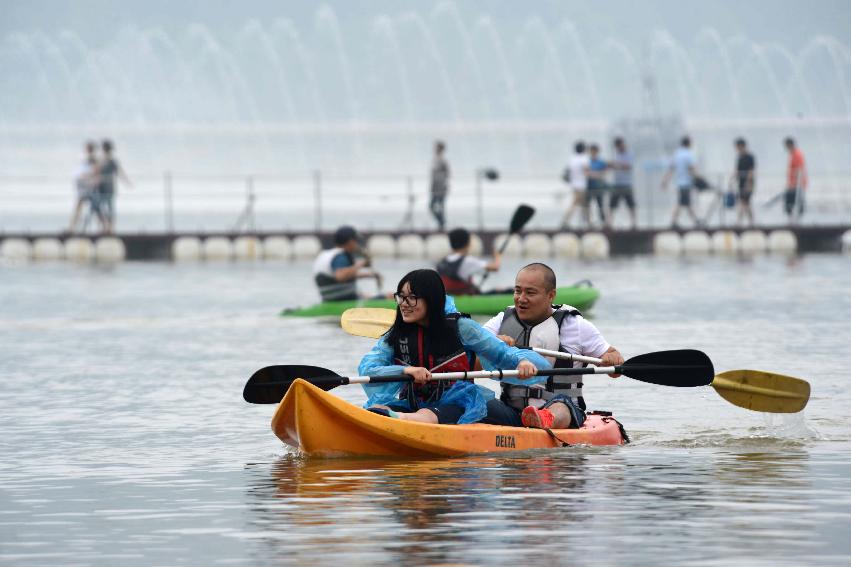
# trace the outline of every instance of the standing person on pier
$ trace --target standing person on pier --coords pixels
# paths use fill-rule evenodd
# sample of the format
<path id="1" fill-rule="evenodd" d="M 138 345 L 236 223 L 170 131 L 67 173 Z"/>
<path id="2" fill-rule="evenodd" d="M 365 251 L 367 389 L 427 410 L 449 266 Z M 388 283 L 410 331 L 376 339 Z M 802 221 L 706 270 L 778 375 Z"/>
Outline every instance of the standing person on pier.
<path id="1" fill-rule="evenodd" d="M 629 210 L 631 226 L 634 231 L 637 227 L 632 175 L 633 156 L 628 152 L 623 138 L 618 137 L 614 139 L 615 156 L 608 163 L 614 172 L 613 185 L 610 197 L 610 222 L 613 222 L 614 211 L 618 208 L 620 201 L 624 201 Z"/>
<path id="2" fill-rule="evenodd" d="M 361 298 L 357 289 L 357 280 L 361 278 L 374 278 L 380 291 L 382 281 L 380 274 L 369 268 L 370 264 L 368 257 L 362 257 L 356 260 L 354 255 L 362 253 L 358 234 L 352 226 L 341 226 L 334 234 L 334 247 L 320 252 L 313 264 L 314 280 L 319 291 L 322 301 L 356 300 Z"/>
<path id="3" fill-rule="evenodd" d="M 131 188 L 132 183 L 117 159 L 113 155 L 114 146 L 111 140 L 105 138 L 101 145 L 103 156 L 98 167 L 100 182 L 98 188 L 98 197 L 100 209 L 104 220 L 104 232 L 113 233 L 115 220 L 115 206 L 114 202 L 118 177 Z"/>
<path id="4" fill-rule="evenodd" d="M 754 216 L 751 204 L 753 194 L 755 187 L 755 180 L 756 164 L 754 156 L 748 150 L 746 142 L 742 137 L 735 140 L 735 146 L 737 153 L 737 158 L 734 172 L 731 177 L 731 182 L 735 180 L 738 191 L 737 195 L 738 201 L 737 224 L 741 223 L 743 218 L 747 217 L 750 226 L 754 226 Z"/>
<path id="5" fill-rule="evenodd" d="M 443 141 L 437 140 L 434 146 L 434 154 L 430 174 L 430 186 L 431 198 L 429 207 L 431 212 L 438 224 L 439 231 L 443 231 L 445 226 L 445 200 L 449 189 L 450 167 L 444 155 L 446 146 Z"/>
<path id="6" fill-rule="evenodd" d="M 678 197 L 673 211 L 671 227 L 677 228 L 681 208 L 685 208 L 695 226 L 701 226 L 701 222 L 692 207 L 692 194 L 695 188 L 695 181 L 698 177 L 696 169 L 696 160 L 691 148 L 691 140 L 687 135 L 681 139 L 679 148 L 674 154 L 670 166 L 662 180 L 662 190 L 666 191 L 672 175 L 678 187 Z"/>
<path id="7" fill-rule="evenodd" d="M 97 190 L 99 181 L 98 173 L 97 144 L 93 140 L 85 143 L 85 156 L 75 172 L 74 179 L 77 198 L 73 214 L 69 226 L 68 232 L 72 234 L 76 232 L 78 221 L 85 205 L 90 206 L 83 227 L 85 232 L 88 219 L 93 214 L 97 215 L 103 227 L 106 223 L 99 207 Z"/>
<path id="8" fill-rule="evenodd" d="M 586 227 L 590 225 L 589 211 L 587 199 L 588 179 L 590 171 L 590 160 L 588 156 L 585 152 L 586 147 L 584 142 L 578 140 L 574 147 L 574 153 L 569 160 L 568 167 L 565 173 L 565 180 L 569 183 L 573 190 L 573 201 L 565 213 L 561 225 L 562 230 L 568 229 L 570 221 L 575 210 L 579 208 Z"/>
<path id="9" fill-rule="evenodd" d="M 795 140 L 788 136 L 784 141 L 784 145 L 789 154 L 789 159 L 787 173 L 786 189 L 784 195 L 784 209 L 789 219 L 790 224 L 801 217 L 804 211 L 804 193 L 808 183 L 804 154 L 797 146 Z"/>
<path id="10" fill-rule="evenodd" d="M 591 144 L 589 148 L 589 172 L 587 182 L 588 215 L 590 220 L 592 203 L 596 203 L 600 220 L 602 224 L 603 228 L 608 228 L 610 224 L 607 208 L 607 204 L 606 193 L 608 189 L 605 177 L 609 166 L 607 162 L 600 157 L 600 147 L 596 144 Z"/>

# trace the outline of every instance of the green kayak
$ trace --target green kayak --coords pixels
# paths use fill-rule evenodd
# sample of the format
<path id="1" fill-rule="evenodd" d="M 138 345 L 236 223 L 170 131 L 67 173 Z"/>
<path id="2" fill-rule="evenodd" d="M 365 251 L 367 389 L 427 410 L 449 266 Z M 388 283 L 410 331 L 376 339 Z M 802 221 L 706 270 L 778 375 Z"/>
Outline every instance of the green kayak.
<path id="1" fill-rule="evenodd" d="M 358 307 L 396 308 L 393 299 L 365 299 L 361 300 L 333 301 L 320 303 L 309 307 L 286 309 L 281 312 L 281 316 L 313 317 L 322 316 L 340 316 L 346 309 Z M 494 315 L 513 304 L 513 296 L 510 292 L 502 294 L 460 295 L 453 296 L 458 310 L 463 313 L 482 315 Z M 568 304 L 582 311 L 590 309 L 599 296 L 599 291 L 590 285 L 574 285 L 574 286 L 558 288 L 554 303 L 559 304 Z"/>

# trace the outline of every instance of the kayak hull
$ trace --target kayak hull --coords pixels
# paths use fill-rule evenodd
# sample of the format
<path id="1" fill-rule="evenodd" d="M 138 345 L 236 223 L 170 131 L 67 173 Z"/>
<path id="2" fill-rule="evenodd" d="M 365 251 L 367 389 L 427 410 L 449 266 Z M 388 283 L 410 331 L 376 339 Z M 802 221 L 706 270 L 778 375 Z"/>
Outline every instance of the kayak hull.
<path id="1" fill-rule="evenodd" d="M 590 414 L 581 429 L 553 430 L 553 434 L 562 441 L 555 439 L 544 430 L 480 424 L 454 425 L 432 425 L 385 417 L 362 409 L 301 379 L 297 379 L 292 385 L 278 407 L 272 421 L 272 428 L 276 436 L 285 443 L 309 455 L 326 457 L 343 456 L 380 456 L 418 458 L 429 457 L 450 457 L 479 453 L 487 453 L 561 447 L 563 443 L 589 445 L 619 445 L 624 443 L 620 425 L 613 419 Z"/>
<path id="2" fill-rule="evenodd" d="M 358 307 L 374 307 L 395 309 L 396 305 L 392 299 L 364 299 L 360 300 L 337 301 L 323 302 L 309 307 L 292 309 L 286 309 L 281 312 L 281 316 L 315 317 L 320 316 L 338 316 L 348 309 Z M 453 295 L 455 303 L 459 311 L 463 313 L 483 315 L 494 315 L 513 304 L 513 294 Z M 571 305 L 581 311 L 590 309 L 599 297 L 599 291 L 591 286 L 572 286 L 558 288 L 554 303 Z"/>

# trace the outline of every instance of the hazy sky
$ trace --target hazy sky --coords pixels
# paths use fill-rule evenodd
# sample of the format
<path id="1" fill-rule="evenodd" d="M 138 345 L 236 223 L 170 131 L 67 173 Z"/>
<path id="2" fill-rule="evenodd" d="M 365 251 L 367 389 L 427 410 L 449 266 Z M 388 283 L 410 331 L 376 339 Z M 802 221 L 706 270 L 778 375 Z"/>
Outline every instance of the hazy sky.
<path id="1" fill-rule="evenodd" d="M 705 1 L 661 0 L 546 1 L 534 2 L 505 1 L 499 2 L 456 1 L 462 15 L 474 17 L 487 12 L 496 22 L 509 24 L 517 18 L 538 14 L 543 18 L 571 18 L 582 33 L 618 37 L 630 43 L 643 40 L 646 30 L 665 29 L 684 44 L 702 28 L 709 26 L 717 29 L 724 35 L 742 34 L 756 41 L 776 41 L 796 51 L 809 37 L 820 34 L 833 35 L 847 45 L 851 32 L 851 3 L 847 0 L 709 0 Z M 168 32 L 191 23 L 203 23 L 215 30 L 228 28 L 252 18 L 288 17 L 312 26 L 314 13 L 323 3 L 268 0 L 215 0 L 193 1 L 167 0 L 73 0 L 0 0 L 0 32 L 42 30 L 48 33 L 69 28 L 85 36 L 89 45 L 109 40 L 117 28 L 128 25 L 164 27 Z M 394 14 L 410 10 L 428 13 L 438 2 L 402 0 L 337 0 L 324 3 L 332 7 L 342 23 L 355 19 L 370 19 L 383 13 Z"/>

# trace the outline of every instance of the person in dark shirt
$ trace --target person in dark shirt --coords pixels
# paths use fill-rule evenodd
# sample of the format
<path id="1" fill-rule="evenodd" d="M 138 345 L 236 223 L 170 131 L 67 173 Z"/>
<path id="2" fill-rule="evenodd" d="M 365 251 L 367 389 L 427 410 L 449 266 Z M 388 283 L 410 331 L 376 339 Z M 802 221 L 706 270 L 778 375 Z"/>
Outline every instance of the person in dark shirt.
<path id="1" fill-rule="evenodd" d="M 98 167 L 98 173 L 100 177 L 100 182 L 98 188 L 98 199 L 103 218 L 105 233 L 112 233 L 115 225 L 115 208 L 114 201 L 118 176 L 129 186 L 132 187 L 132 183 L 118 161 L 113 155 L 114 146 L 111 140 L 106 139 L 101 144 L 103 157 Z"/>
<path id="2" fill-rule="evenodd" d="M 749 225 L 754 226 L 754 216 L 751 204 L 752 197 L 755 187 L 755 180 L 756 164 L 754 156 L 748 150 L 746 142 L 742 137 L 735 140 L 735 145 L 737 156 L 735 170 L 731 177 L 731 181 L 735 183 L 738 190 L 737 196 L 738 204 L 737 223 L 741 224 L 743 217 L 747 217 Z"/>

